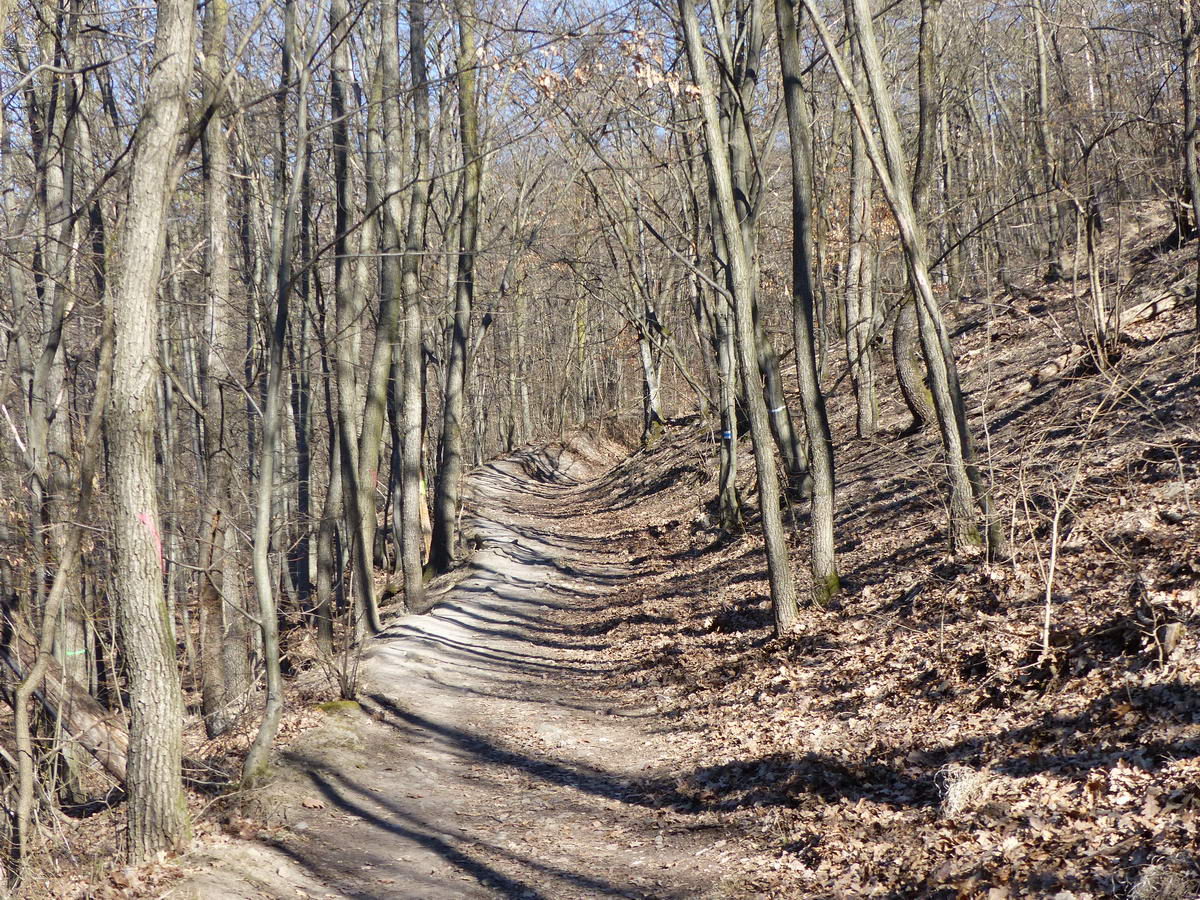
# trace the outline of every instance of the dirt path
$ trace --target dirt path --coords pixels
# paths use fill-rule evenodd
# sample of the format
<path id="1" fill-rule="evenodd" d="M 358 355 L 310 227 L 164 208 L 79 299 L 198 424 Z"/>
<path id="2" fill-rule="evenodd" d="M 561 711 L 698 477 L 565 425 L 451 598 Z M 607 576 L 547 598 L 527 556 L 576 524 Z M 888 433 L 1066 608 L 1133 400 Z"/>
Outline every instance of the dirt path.
<path id="1" fill-rule="evenodd" d="M 662 770 L 671 733 L 646 710 L 609 708 L 594 689 L 609 673 L 611 654 L 570 624 L 582 609 L 603 607 L 606 594 L 630 577 L 621 564 L 628 555 L 602 539 L 578 536 L 570 527 L 589 468 L 565 450 L 556 460 L 533 454 L 492 463 L 472 476 L 468 539 L 477 549 L 429 615 L 398 620 L 365 652 L 363 712 L 350 710 L 290 746 L 273 797 L 275 818 L 283 824 L 255 843 L 236 841 L 212 848 L 202 875 L 181 886 L 175 896 L 378 897 L 463 898 L 689 897 L 718 895 L 719 872 L 708 852 L 720 835 L 694 829 L 645 786 L 671 784 L 671 772 Z"/>

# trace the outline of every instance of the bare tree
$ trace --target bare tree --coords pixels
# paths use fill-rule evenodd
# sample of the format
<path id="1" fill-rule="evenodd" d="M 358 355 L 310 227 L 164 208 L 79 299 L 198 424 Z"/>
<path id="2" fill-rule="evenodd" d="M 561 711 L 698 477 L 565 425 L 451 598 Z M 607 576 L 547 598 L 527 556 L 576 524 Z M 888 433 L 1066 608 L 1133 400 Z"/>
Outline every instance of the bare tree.
<path id="1" fill-rule="evenodd" d="M 872 220 L 873 175 L 867 158 L 863 136 L 856 127 L 851 127 L 851 154 L 849 212 L 847 219 L 847 249 L 843 287 L 846 351 L 856 398 L 856 427 L 858 436 L 865 439 L 873 436 L 878 426 L 878 401 L 875 381 L 874 344 L 875 308 L 870 235 Z"/>
<path id="2" fill-rule="evenodd" d="M 867 144 L 870 157 L 897 222 L 914 295 L 921 346 L 929 372 L 929 379 L 946 461 L 950 543 L 955 551 L 982 545 L 983 539 L 973 510 L 977 499 L 982 507 L 993 549 L 998 551 L 1001 540 L 999 525 L 991 520 L 988 492 L 977 466 L 950 339 L 932 288 L 924 229 L 913 207 L 911 183 L 892 97 L 886 84 L 867 0 L 853 0 L 854 31 L 862 57 L 867 85 L 878 123 L 883 150 L 876 143 L 865 108 L 843 62 L 837 46 L 810 0 L 802 0 L 811 16 L 847 95 Z"/>
<path id="3" fill-rule="evenodd" d="M 292 65 L 300 57 L 297 69 L 299 104 L 296 127 L 296 144 L 303 148 L 308 132 L 306 92 L 310 69 L 302 57 L 299 0 L 287 0 L 285 7 L 285 44 L 281 62 L 279 91 L 277 95 L 278 123 L 276 169 L 275 245 L 272 251 L 276 293 L 273 321 L 268 344 L 268 376 L 263 413 L 262 437 L 254 533 L 253 566 L 266 678 L 265 710 L 256 735 L 243 764 L 242 781 L 249 786 L 259 783 L 266 773 L 269 753 L 279 726 L 283 708 L 277 605 L 269 557 L 272 535 L 272 499 L 276 475 L 275 466 L 280 444 L 283 396 L 284 354 L 289 301 L 293 286 L 292 243 L 296 233 L 299 197 L 307 158 L 301 153 L 287 181 L 289 146 L 284 112 L 293 75 Z"/>
<path id="4" fill-rule="evenodd" d="M 732 271 L 733 303 L 737 334 L 737 343 L 755 456 L 760 503 L 776 632 L 782 634 L 790 631 L 797 614 L 796 589 L 788 555 L 781 512 L 778 473 L 772 447 L 767 405 L 760 391 L 754 389 L 759 373 L 755 323 L 751 306 L 754 290 L 752 267 L 745 253 L 713 87 L 700 34 L 700 27 L 693 0 L 679 0 L 682 33 L 693 79 L 698 89 L 706 143 L 705 157 L 717 199 L 717 208 Z"/>
<path id="5" fill-rule="evenodd" d="M 477 50 L 475 13 L 464 0 L 457 0 L 455 8 L 459 39 L 457 59 L 457 91 L 462 176 L 455 298 L 447 367 L 440 456 L 433 515 L 433 534 L 429 561 L 435 571 L 446 571 L 454 558 L 463 471 L 463 440 L 462 425 L 471 319 L 475 288 L 475 260 L 478 249 L 480 197 L 483 162 L 479 134 L 476 85 Z"/>
<path id="6" fill-rule="evenodd" d="M 817 368 L 814 322 L 815 299 L 811 258 L 812 236 L 812 206 L 811 117 L 801 81 L 803 69 L 798 28 L 791 0 L 776 0 L 775 6 L 779 35 L 780 63 L 788 122 L 792 188 L 792 318 L 798 377 L 808 439 L 810 467 L 813 485 L 811 516 L 811 541 L 812 599 L 819 606 L 825 605 L 840 588 L 835 556 L 834 529 L 834 463 L 831 433 Z"/>
<path id="7" fill-rule="evenodd" d="M 247 653 L 249 648 L 237 640 L 244 632 L 238 621 L 245 613 L 233 602 L 237 595 L 236 558 L 226 552 L 226 541 L 234 537 L 232 482 L 235 450 L 230 443 L 233 404 L 225 396 L 234 391 L 234 360 L 239 349 L 231 300 L 231 278 L 228 248 L 229 217 L 228 206 L 230 157 L 226 133 L 229 123 L 224 102 L 203 130 L 202 143 L 207 221 L 206 263 L 208 286 L 208 303 L 205 315 L 205 351 L 200 362 L 201 396 L 204 406 L 203 431 L 207 500 L 204 515 L 199 602 L 201 681 L 205 728 L 210 737 L 223 733 L 231 723 L 232 703 L 249 685 L 236 683 L 237 669 L 225 672 L 225 645 L 241 643 L 240 652 Z M 229 5 L 223 0 L 214 0 L 205 6 L 203 75 L 208 89 L 223 78 Z"/>
<path id="8" fill-rule="evenodd" d="M 420 260 L 425 247 L 426 218 L 430 194 L 429 177 L 430 133 L 429 89 L 426 61 L 426 0 L 409 0 L 409 51 L 412 91 L 414 141 L 413 174 L 413 191 L 410 199 L 401 284 L 404 305 L 403 358 L 403 399 L 401 488 L 403 521 L 401 545 L 406 602 L 411 610 L 423 610 L 425 603 L 424 590 L 422 516 L 424 508 L 422 465 L 424 402 L 423 394 L 422 315 L 420 288 Z"/>
<path id="9" fill-rule="evenodd" d="M 133 144 L 125 222 L 118 242 L 119 264 L 113 280 L 114 360 L 111 409 L 105 423 L 109 446 L 115 554 L 114 587 L 123 647 L 128 664 L 131 719 L 128 771 L 130 856 L 141 860 L 163 849 L 179 849 L 188 839 L 190 831 L 181 778 L 181 732 L 183 712 L 172 625 L 163 591 L 163 544 L 154 459 L 155 393 L 159 309 L 157 294 L 166 236 L 166 211 L 175 186 L 180 125 L 192 68 L 193 5 L 185 0 L 163 0 L 158 7 L 154 62 L 141 119 Z"/>

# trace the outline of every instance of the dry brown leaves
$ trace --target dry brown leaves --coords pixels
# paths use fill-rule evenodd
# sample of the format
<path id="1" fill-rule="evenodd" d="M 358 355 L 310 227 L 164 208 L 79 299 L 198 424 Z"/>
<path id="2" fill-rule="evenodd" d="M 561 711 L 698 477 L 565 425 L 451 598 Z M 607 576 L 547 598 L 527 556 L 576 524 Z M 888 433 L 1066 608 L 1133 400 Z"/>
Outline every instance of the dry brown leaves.
<path id="1" fill-rule="evenodd" d="M 663 444 L 618 467 L 590 496 L 599 508 L 606 494 L 618 502 L 580 521 L 583 528 L 621 540 L 643 575 L 580 624 L 608 641 L 607 653 L 625 675 L 613 694 L 635 693 L 670 717 L 677 734 L 674 784 L 647 786 L 647 796 L 698 823 L 716 822 L 738 836 L 709 850 L 739 874 L 745 895 L 825 897 L 879 896 L 1100 898 L 1195 882 L 1200 869 L 1200 457 L 1200 380 L 1184 309 L 1138 325 L 1136 338 L 1110 371 L 1080 371 L 1030 392 L 1016 388 L 1053 352 L 1044 339 L 1063 330 L 1037 320 L 1069 321 L 1070 301 L 1060 291 L 1036 311 L 1014 302 L 1012 327 L 967 327 L 961 341 L 968 389 L 984 399 L 998 504 L 1009 518 L 1015 561 L 993 566 L 945 556 L 933 436 L 852 441 L 852 410 L 845 395 L 831 401 L 839 458 L 839 554 L 847 589 L 834 610 L 803 610 L 796 635 L 772 640 L 764 561 L 755 532 L 722 546 L 701 525 L 699 503 L 713 495 L 711 435 L 700 427 L 673 430 Z M 1053 504 L 1078 470 L 1080 483 L 1060 521 L 1047 650 L 1043 632 Z M 744 497 L 753 495 L 752 458 L 741 458 Z M 897 405 L 887 397 L 886 425 L 904 425 Z M 802 507 L 794 561 L 805 556 Z"/>

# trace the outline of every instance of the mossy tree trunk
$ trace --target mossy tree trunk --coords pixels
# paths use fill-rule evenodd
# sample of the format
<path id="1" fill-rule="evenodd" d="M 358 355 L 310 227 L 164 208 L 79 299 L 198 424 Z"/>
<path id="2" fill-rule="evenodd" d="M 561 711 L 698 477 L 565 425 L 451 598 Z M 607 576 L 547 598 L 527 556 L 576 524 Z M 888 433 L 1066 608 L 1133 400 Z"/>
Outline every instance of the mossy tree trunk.
<path id="1" fill-rule="evenodd" d="M 809 446 L 809 457 L 812 486 L 810 563 L 812 577 L 811 594 L 813 603 L 824 606 L 840 588 L 835 552 L 834 531 L 835 497 L 833 445 L 829 423 L 818 374 L 814 334 L 815 296 L 812 272 L 812 168 L 810 152 L 812 128 L 807 98 L 802 88 L 803 66 L 798 28 L 791 0 L 776 0 L 775 5 L 780 41 L 780 62 L 788 124 L 792 188 L 792 314 L 798 378 Z"/>

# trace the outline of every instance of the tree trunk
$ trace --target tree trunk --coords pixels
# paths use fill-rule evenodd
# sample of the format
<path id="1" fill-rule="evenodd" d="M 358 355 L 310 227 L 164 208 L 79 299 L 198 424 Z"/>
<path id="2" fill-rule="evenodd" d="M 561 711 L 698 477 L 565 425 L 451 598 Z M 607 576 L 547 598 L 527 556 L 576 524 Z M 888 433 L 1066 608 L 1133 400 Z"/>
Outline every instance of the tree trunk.
<path id="1" fill-rule="evenodd" d="M 430 564 L 435 572 L 447 571 L 454 559 L 462 478 L 464 473 L 462 425 L 467 357 L 472 308 L 474 298 L 475 256 L 477 252 L 482 168 L 482 158 L 479 138 L 476 87 L 477 62 L 474 12 L 464 0 L 457 0 L 455 6 L 459 35 L 457 74 L 460 143 L 463 168 L 463 193 L 460 216 L 455 304 L 447 372 L 440 464 L 435 496 Z"/>
<path id="2" fill-rule="evenodd" d="M 211 738 L 225 732 L 231 724 L 230 697 L 222 661 L 226 623 L 239 612 L 228 609 L 223 598 L 225 532 L 232 527 L 232 448 L 228 446 L 228 413 L 225 398 L 235 376 L 229 364 L 237 352 L 234 311 L 230 303 L 231 282 L 227 240 L 229 225 L 228 199 L 230 155 L 226 136 L 227 118 L 224 103 L 206 127 L 201 140 L 208 238 L 206 255 L 208 298 L 206 314 L 206 352 L 201 365 L 201 396 L 204 407 L 203 438 L 206 479 L 206 501 L 202 529 L 200 590 L 198 599 L 202 712 L 207 735 Z M 223 77 L 228 8 L 226 0 L 212 0 L 205 6 L 203 74 L 207 88 Z"/>
<path id="3" fill-rule="evenodd" d="M 937 142 L 941 87 L 936 76 L 937 56 L 936 44 L 941 0 L 921 0 L 921 18 L 918 54 L 918 130 L 917 153 L 912 184 L 912 204 L 916 215 L 927 221 L 930 217 L 928 206 L 932 185 Z M 936 413 L 925 375 L 926 366 L 921 359 L 916 299 L 910 298 L 903 301 L 893 327 L 893 358 L 903 399 L 912 416 L 912 423 L 905 429 L 904 434 L 917 433 L 936 420 Z"/>
<path id="4" fill-rule="evenodd" d="M 744 382 L 757 470 L 757 478 L 776 634 L 784 634 L 791 630 L 797 614 L 795 586 L 784 535 L 778 476 L 768 421 L 768 410 L 761 391 L 757 390 L 758 360 L 752 304 L 754 292 L 754 273 L 742 242 L 740 220 L 734 199 L 732 181 L 719 121 L 716 100 L 700 36 L 699 24 L 693 0 L 677 0 L 692 77 L 697 87 L 707 143 L 706 156 L 717 198 L 720 226 L 725 236 L 734 287 L 733 297 L 740 365 Z"/>
<path id="5" fill-rule="evenodd" d="M 299 262 L 301 269 L 297 281 L 301 315 L 289 327 L 288 351 L 291 380 L 291 406 L 293 433 L 291 468 L 294 472 L 295 495 L 295 537 L 289 540 L 287 558 L 290 580 L 295 590 L 294 602 L 296 610 L 305 614 L 309 611 L 312 591 L 311 572 L 312 495 L 311 474 L 311 436 L 313 432 L 310 356 L 309 352 L 311 281 L 308 268 L 312 253 L 312 142 L 307 140 L 302 150 L 305 157 L 299 203 Z"/>
<path id="6" fill-rule="evenodd" d="M 353 410 L 357 393 L 352 361 L 355 354 L 350 333 L 359 313 L 351 270 L 347 257 L 350 252 L 349 230 L 353 213 L 353 191 L 349 175 L 350 131 L 347 119 L 346 87 L 349 80 L 349 13 L 344 0 L 331 0 L 329 8 L 329 32 L 331 39 L 330 84 L 331 126 L 335 197 L 334 242 L 334 283 L 335 317 L 333 333 L 327 340 L 334 374 L 334 385 L 326 391 L 327 414 L 330 420 L 329 477 L 318 533 L 316 586 L 317 596 L 315 613 L 319 648 L 330 655 L 333 650 L 333 621 L 335 613 L 335 584 L 342 584 L 341 561 L 338 551 L 338 517 L 352 518 L 345 510 L 345 472 L 357 468 L 343 459 L 353 427 Z"/>
<path id="7" fill-rule="evenodd" d="M 424 506 L 422 466 L 424 399 L 423 382 L 422 312 L 420 289 L 421 256 L 425 248 L 425 219 L 429 201 L 430 187 L 428 179 L 430 144 L 429 86 L 426 68 L 425 0 L 409 0 L 409 61 L 412 81 L 414 144 L 413 189 L 410 201 L 402 273 L 404 324 L 402 349 L 404 362 L 403 383 L 402 511 L 403 527 L 400 540 L 406 603 L 410 610 L 423 611 L 425 606 L 423 561 L 424 539 L 422 524 Z"/>
<path id="8" fill-rule="evenodd" d="M 113 293 L 115 343 L 111 409 L 107 421 L 113 519 L 115 602 L 129 678 L 131 719 L 128 771 L 129 848 L 132 859 L 143 860 L 162 850 L 181 849 L 190 832 L 181 779 L 181 733 L 183 710 L 171 625 L 162 586 L 163 560 L 154 457 L 154 383 L 157 376 L 158 286 L 165 241 L 167 207 L 175 188 L 177 140 L 192 65 L 193 5 L 185 0 L 161 0 L 158 9 L 155 53 L 143 115 L 132 149 L 131 175 Z"/>
<path id="9" fill-rule="evenodd" d="M 350 82 L 349 32 L 350 16 L 344 0 L 332 0 L 329 15 L 333 47 L 331 57 L 331 104 L 335 117 L 332 130 L 336 196 L 335 223 L 335 327 L 332 341 L 337 409 L 336 423 L 342 511 L 346 525 L 345 534 L 349 543 L 354 581 L 359 587 L 358 608 L 364 612 L 374 607 L 370 547 L 363 538 L 363 512 L 358 486 L 361 478 L 358 455 L 357 410 L 360 392 L 355 366 L 359 352 L 359 321 L 363 311 L 368 274 L 367 254 L 373 253 L 377 234 L 377 216 L 368 213 L 358 232 L 359 257 L 353 268 L 348 258 L 353 252 L 348 233 L 354 216 L 354 193 L 349 178 L 351 146 L 345 93 Z M 370 158 L 378 149 L 379 88 L 378 73 L 371 77 L 367 125 L 367 155 L 365 197 L 367 210 L 373 210 L 378 203 L 377 186 Z M 353 630 L 362 629 L 365 615 L 358 615 Z M 336 531 L 327 527 L 325 540 L 336 540 Z M 362 598 L 362 588 L 372 591 L 370 599 Z M 328 544 L 323 552 L 333 553 Z"/>
<path id="10" fill-rule="evenodd" d="M 902 302 L 893 325 L 892 354 L 898 382 L 904 402 L 913 420 L 904 430 L 904 434 L 916 434 L 936 421 L 936 412 L 925 374 L 925 366 L 920 354 L 916 301 L 907 296 Z"/>
<path id="11" fill-rule="evenodd" d="M 397 7 L 395 3 L 384 3 L 381 24 L 382 31 L 378 61 L 381 96 L 383 138 L 382 155 L 372 152 L 372 164 L 378 167 L 376 177 L 384 186 L 382 214 L 383 256 L 381 262 L 380 307 L 375 344 L 366 385 L 366 399 L 358 448 L 358 481 L 354 486 L 361 517 L 360 530 L 362 551 L 369 562 L 373 557 L 377 524 L 376 493 L 379 477 L 388 388 L 393 356 L 399 343 L 400 312 L 402 308 L 401 285 L 401 234 L 403 166 L 401 122 Z M 364 567 L 358 589 L 367 624 L 374 633 L 382 629 L 373 584 L 373 567 Z"/>
<path id="12" fill-rule="evenodd" d="M 814 327 L 815 292 L 813 286 L 811 259 L 812 170 L 810 152 L 812 126 L 801 80 L 803 69 L 798 31 L 791 0 L 776 0 L 775 5 L 780 38 L 780 63 L 789 129 L 792 188 L 792 234 L 793 324 L 799 385 L 809 443 L 809 458 L 813 489 L 810 518 L 811 540 L 812 600 L 823 607 L 841 587 L 836 565 L 834 535 L 834 464 L 831 434 L 823 396 L 817 372 Z"/>
<path id="13" fill-rule="evenodd" d="M 340 561 L 337 551 L 337 524 L 343 501 L 342 469 L 340 455 L 340 444 L 336 436 L 336 411 L 328 403 L 331 440 L 328 446 L 329 459 L 328 482 L 317 534 L 316 567 L 316 600 L 314 610 L 318 648 L 323 654 L 330 655 L 333 650 L 333 625 L 335 605 L 335 585 L 341 581 Z"/>
<path id="14" fill-rule="evenodd" d="M 366 312 L 371 266 L 377 263 L 382 198 L 383 110 L 382 72 L 377 58 L 368 82 L 364 170 L 365 184 L 365 213 L 359 230 L 358 255 L 353 274 L 346 265 L 337 273 L 337 341 L 335 345 L 338 405 L 338 436 L 342 470 L 343 506 L 352 576 L 353 612 L 352 631 L 355 639 L 361 639 L 372 619 L 377 619 L 372 560 L 374 524 L 373 480 L 364 492 L 364 474 L 360 453 L 364 431 L 370 427 L 364 395 L 368 395 L 373 368 L 360 377 L 357 371 L 361 348 L 360 321 Z"/>
<path id="15" fill-rule="evenodd" d="M 688 185 L 688 222 L 691 239 L 691 257 L 693 293 L 698 305 L 698 313 L 705 321 L 715 364 L 721 433 L 719 447 L 719 475 L 716 501 L 717 522 L 724 537 L 741 530 L 743 524 L 741 504 L 737 483 L 738 416 L 737 411 L 738 384 L 731 307 L 726 295 L 704 287 L 702 281 L 703 261 L 701 256 L 702 236 L 701 202 L 696 187 L 702 177 L 698 175 L 694 142 L 689 129 L 683 129 L 682 139 L 687 159 Z M 715 194 L 707 190 L 710 213 L 715 211 Z"/>
<path id="16" fill-rule="evenodd" d="M 75 475 L 68 461 L 73 457 L 69 421 L 66 328 L 74 301 L 70 283 L 77 216 L 74 211 L 81 97 L 76 80 L 68 71 L 31 70 L 22 49 L 14 44 L 13 51 L 25 75 L 24 102 L 28 110 L 35 183 L 35 226 L 31 264 L 33 296 L 40 303 L 40 321 L 31 315 L 33 346 L 40 345 L 28 381 L 26 461 L 28 467 L 29 523 L 34 542 L 38 573 L 31 612 L 40 612 L 47 601 L 46 588 L 51 582 L 50 571 L 65 554 L 69 528 L 64 527 L 73 513 L 70 497 Z M 54 651 L 58 661 L 73 677 L 83 675 L 87 661 L 78 580 L 67 579 L 56 623 Z M 47 2 L 37 9 L 49 21 L 58 21 L 55 50 L 57 64 L 72 69 L 80 16 L 68 16 Z M 64 779 L 61 786 L 65 796 L 78 798 L 77 755 L 69 744 L 61 746 Z M 16 309 L 31 313 L 22 298 L 14 297 Z M 24 326 L 17 311 L 18 328 Z"/>
<path id="17" fill-rule="evenodd" d="M 1045 15 L 1041 0 L 1033 0 L 1037 78 L 1037 124 L 1038 146 L 1041 157 L 1045 187 L 1052 199 L 1062 187 L 1060 170 L 1062 161 L 1058 158 L 1058 148 L 1053 139 L 1051 129 L 1052 122 L 1049 98 L 1049 55 L 1045 34 Z M 1061 280 L 1064 275 L 1063 261 L 1065 253 L 1064 200 L 1051 199 L 1048 214 L 1045 219 L 1047 227 L 1047 261 L 1046 280 L 1052 282 Z"/>
<path id="18" fill-rule="evenodd" d="M 752 289 L 751 307 L 758 364 L 770 428 L 785 465 L 787 494 L 798 498 L 809 491 L 808 461 L 803 439 L 795 425 L 783 391 L 778 355 L 760 317 L 757 253 L 757 216 L 764 181 L 753 145 L 751 120 L 747 112 L 754 108 L 765 39 L 764 19 L 760 0 L 740 0 L 733 6 L 738 28 L 731 39 L 722 11 L 715 6 L 713 23 L 722 70 L 728 74 L 720 80 L 718 107 L 722 124 L 723 143 L 721 150 L 727 157 L 735 206 L 738 216 L 740 250 L 749 266 Z M 713 228 L 718 247 L 735 238 L 721 235 L 721 229 Z M 760 382 L 752 379 L 743 382 L 744 390 Z M 727 259 L 730 247 L 718 256 Z M 714 211 L 713 220 L 720 218 L 720 211 Z"/>
<path id="19" fill-rule="evenodd" d="M 718 496 L 718 520 L 723 533 L 732 534 L 742 528 L 741 502 L 737 485 L 737 461 L 738 427 L 737 404 L 738 386 L 734 328 L 731 320 L 732 312 L 725 297 L 714 297 L 715 342 L 720 383 L 721 423 L 722 428 Z"/>
<path id="20" fill-rule="evenodd" d="M 873 437 L 878 423 L 878 404 L 875 385 L 873 345 L 875 320 L 871 273 L 872 266 L 870 241 L 872 185 L 872 174 L 860 130 L 852 127 L 851 191 L 848 224 L 848 247 L 843 289 L 845 318 L 845 343 L 856 400 L 856 427 L 859 438 Z"/>
<path id="21" fill-rule="evenodd" d="M 988 521 L 989 538 L 994 535 L 987 492 L 977 470 L 950 340 L 932 289 L 923 227 L 917 217 L 912 204 L 912 190 L 892 98 L 886 85 L 867 0 L 853 0 L 854 26 L 862 56 L 866 80 L 882 139 L 882 152 L 876 144 L 864 106 L 842 60 L 841 54 L 810 0 L 801 0 L 813 20 L 843 88 L 848 96 L 871 159 L 897 223 L 916 304 L 919 338 L 929 370 L 930 384 L 946 459 L 950 546 L 955 551 L 979 546 L 983 541 L 972 509 L 977 499 Z"/>
<path id="22" fill-rule="evenodd" d="M 268 345 L 268 374 L 263 413 L 263 424 L 253 550 L 253 569 L 266 681 L 264 715 L 242 767 L 242 783 L 250 788 L 260 783 L 266 774 L 269 755 L 282 716 L 283 702 L 275 581 L 270 564 L 276 458 L 280 453 L 284 354 L 292 276 L 292 242 L 296 231 L 297 207 L 307 159 L 302 152 L 297 157 L 285 195 L 277 198 L 276 214 L 282 221 L 276 230 L 280 241 L 272 249 L 276 294 L 274 319 Z M 292 66 L 300 52 L 298 0 L 285 0 L 285 38 L 277 106 L 279 111 L 276 160 L 277 190 L 283 190 L 289 154 L 285 115 L 287 92 L 292 80 Z M 307 90 L 310 68 L 302 62 L 298 67 L 298 105 L 295 146 L 304 147 L 307 141 Z"/>

